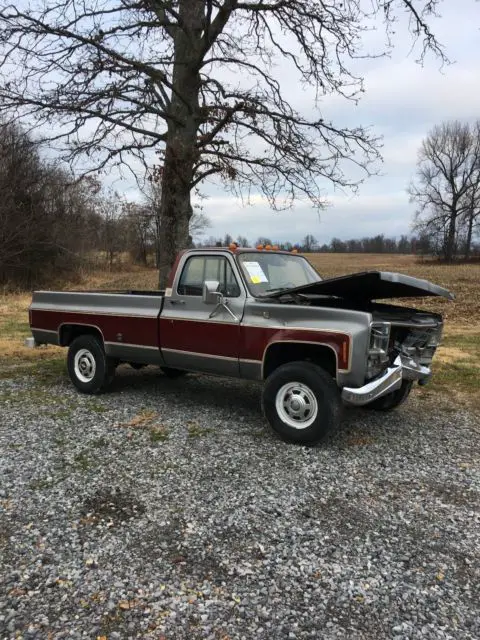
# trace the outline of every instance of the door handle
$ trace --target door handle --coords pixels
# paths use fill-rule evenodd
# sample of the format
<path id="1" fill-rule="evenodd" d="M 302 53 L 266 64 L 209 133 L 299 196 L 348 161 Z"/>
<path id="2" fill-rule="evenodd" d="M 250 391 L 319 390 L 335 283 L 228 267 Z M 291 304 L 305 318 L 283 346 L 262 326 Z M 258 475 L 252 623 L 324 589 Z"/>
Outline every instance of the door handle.
<path id="1" fill-rule="evenodd" d="M 180 304 L 184 305 L 185 303 L 185 301 L 176 299 L 171 299 L 170 302 L 170 304 L 174 305 L 176 304 Z"/>

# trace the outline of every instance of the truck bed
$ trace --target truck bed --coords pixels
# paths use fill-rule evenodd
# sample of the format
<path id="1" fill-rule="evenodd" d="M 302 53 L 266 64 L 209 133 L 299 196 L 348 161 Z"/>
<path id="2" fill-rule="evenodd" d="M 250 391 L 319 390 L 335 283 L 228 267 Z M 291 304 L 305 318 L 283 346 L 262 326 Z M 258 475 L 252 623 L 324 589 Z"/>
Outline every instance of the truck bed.
<path id="1" fill-rule="evenodd" d="M 64 292 L 66 293 L 91 293 L 95 294 L 99 293 L 106 294 L 124 295 L 147 296 L 159 296 L 164 297 L 166 291 L 162 290 L 109 290 L 94 289 L 90 290 L 74 290 Z"/>
<path id="2" fill-rule="evenodd" d="M 141 291 L 137 290 L 111 291 L 94 290 L 90 291 L 35 291 L 29 311 L 32 334 L 37 343 L 64 344 L 71 338 L 75 327 L 88 327 L 99 334 L 104 342 L 107 355 L 122 360 L 134 362 L 150 362 L 155 365 L 161 363 L 158 317 L 162 310 L 164 299 L 164 291 Z"/>

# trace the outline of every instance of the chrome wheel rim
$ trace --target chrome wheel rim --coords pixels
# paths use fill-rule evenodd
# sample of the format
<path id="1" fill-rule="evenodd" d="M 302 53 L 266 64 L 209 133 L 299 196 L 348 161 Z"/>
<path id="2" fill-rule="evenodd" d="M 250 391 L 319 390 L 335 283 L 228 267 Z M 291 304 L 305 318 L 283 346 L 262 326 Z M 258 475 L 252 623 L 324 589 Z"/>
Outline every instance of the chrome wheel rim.
<path id="1" fill-rule="evenodd" d="M 76 377 L 82 382 L 87 383 L 91 381 L 94 378 L 96 370 L 96 362 L 93 354 L 87 349 L 81 349 L 75 354 L 74 361 L 74 369 Z"/>
<path id="2" fill-rule="evenodd" d="M 318 403 L 314 393 L 309 387 L 299 382 L 291 382 L 282 386 L 277 393 L 276 398 L 276 410 L 281 420 L 289 426 L 298 429 L 304 429 L 310 426 L 316 420 L 318 413 Z"/>

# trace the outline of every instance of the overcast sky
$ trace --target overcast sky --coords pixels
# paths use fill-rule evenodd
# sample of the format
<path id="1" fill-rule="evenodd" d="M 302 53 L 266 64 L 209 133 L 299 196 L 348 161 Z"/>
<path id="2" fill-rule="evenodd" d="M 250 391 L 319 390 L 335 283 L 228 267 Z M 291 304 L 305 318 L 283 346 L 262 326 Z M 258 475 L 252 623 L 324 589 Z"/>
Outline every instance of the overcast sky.
<path id="1" fill-rule="evenodd" d="M 326 117 L 342 124 L 372 126 L 376 134 L 383 136 L 383 163 L 380 176 L 371 177 L 361 186 L 358 195 L 335 193 L 330 189 L 327 195 L 332 205 L 318 216 L 306 203 L 300 203 L 293 211 L 273 212 L 260 196 L 253 196 L 251 204 L 247 206 L 220 187 L 209 185 L 203 190 L 209 197 L 203 203 L 203 210 L 213 222 L 206 235 L 222 236 L 227 232 L 234 236 L 241 234 L 253 241 L 260 236 L 269 236 L 275 241 L 298 241 L 310 232 L 322 243 L 337 237 L 344 239 L 382 233 L 391 236 L 409 233 L 414 206 L 409 203 L 406 189 L 414 174 L 417 152 L 422 139 L 433 126 L 449 119 L 472 121 L 480 117 L 480 4 L 472 0 L 445 0 L 440 8 L 443 17 L 432 22 L 434 32 L 445 46 L 448 56 L 455 63 L 440 70 L 438 61 L 430 57 L 421 68 L 410 51 L 412 42 L 405 30 L 399 28 L 394 52 L 391 58 L 365 62 L 362 69 L 366 92 L 359 105 L 334 97 L 324 99 L 321 106 Z M 297 94 L 295 104 L 301 111 L 308 112 L 312 103 L 312 95 L 293 86 L 286 91 Z"/>

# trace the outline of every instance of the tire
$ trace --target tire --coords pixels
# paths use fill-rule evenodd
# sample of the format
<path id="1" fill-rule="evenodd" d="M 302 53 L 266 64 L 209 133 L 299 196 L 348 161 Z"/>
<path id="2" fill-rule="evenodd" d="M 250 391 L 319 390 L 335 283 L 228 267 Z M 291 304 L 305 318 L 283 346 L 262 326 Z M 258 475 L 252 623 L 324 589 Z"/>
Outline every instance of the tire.
<path id="1" fill-rule="evenodd" d="M 114 379 L 116 362 L 105 354 L 102 342 L 96 336 L 90 335 L 82 335 L 73 340 L 69 347 L 67 361 L 68 372 L 71 380 L 74 385 L 81 393 L 90 394 L 96 394 L 106 389 Z"/>
<path id="2" fill-rule="evenodd" d="M 130 367 L 134 369 L 135 370 L 140 370 L 148 365 L 144 364 L 132 362 L 129 362 Z"/>
<path id="3" fill-rule="evenodd" d="M 330 432 L 337 428 L 340 419 L 341 405 L 340 394 L 335 381 L 323 368 L 310 362 L 296 361 L 281 366 L 272 373 L 265 382 L 262 399 L 263 410 L 266 418 L 273 430 L 285 440 L 300 444 L 312 445 L 320 441 Z"/>
<path id="4" fill-rule="evenodd" d="M 400 388 L 386 395 L 379 398 L 368 404 L 363 406 L 364 409 L 387 412 L 393 410 L 405 402 L 409 395 L 412 388 L 412 382 L 404 379 Z"/>
<path id="5" fill-rule="evenodd" d="M 160 368 L 164 375 L 171 379 L 176 379 L 185 376 L 188 372 L 186 371 L 168 367 L 160 367 Z"/>

